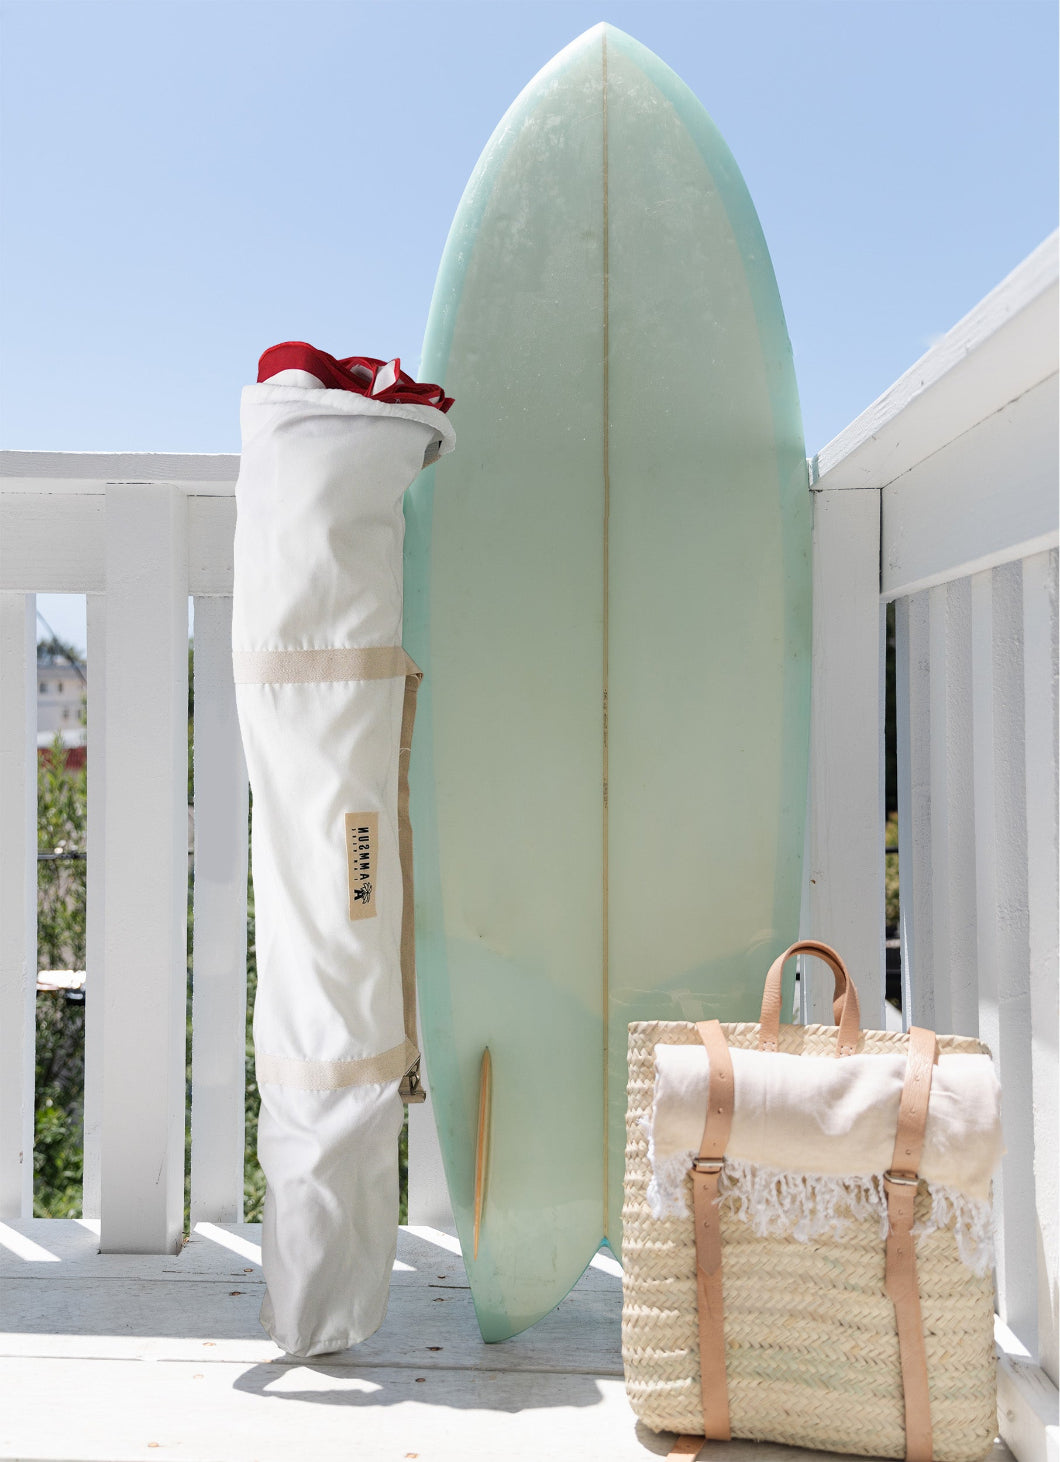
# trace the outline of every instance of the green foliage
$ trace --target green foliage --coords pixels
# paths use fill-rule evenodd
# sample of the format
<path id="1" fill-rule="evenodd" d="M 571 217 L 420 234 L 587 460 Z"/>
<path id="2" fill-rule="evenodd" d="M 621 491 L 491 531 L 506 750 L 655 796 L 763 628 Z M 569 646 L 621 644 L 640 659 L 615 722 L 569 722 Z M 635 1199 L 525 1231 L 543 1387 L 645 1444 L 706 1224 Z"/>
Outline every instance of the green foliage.
<path id="1" fill-rule="evenodd" d="M 45 855 L 38 863 L 38 967 L 44 969 L 85 968 L 85 831 L 87 811 L 87 777 L 85 769 L 71 769 L 61 738 L 57 733 L 47 757 L 38 758 L 38 855 Z"/>
<path id="2" fill-rule="evenodd" d="M 406 1107 L 403 1126 L 399 1139 L 399 1188 L 400 1198 L 399 1223 L 404 1224 L 408 1223 L 408 1107 Z"/>
<path id="3" fill-rule="evenodd" d="M 85 1003 L 69 999 L 64 992 L 38 992 L 36 999 L 36 1108 L 34 1166 L 34 1212 L 36 1216 L 75 1217 L 81 1213 Z M 85 834 L 88 780 L 84 769 L 71 769 L 60 736 L 56 735 L 48 757 L 38 758 L 38 853 L 46 856 L 38 862 L 38 967 L 45 969 L 83 969 L 85 965 Z"/>
<path id="4" fill-rule="evenodd" d="M 897 809 L 897 724 L 895 688 L 896 680 L 896 631 L 895 604 L 892 600 L 886 607 L 885 620 L 885 668 L 887 691 L 885 710 L 884 758 L 885 764 L 885 807 L 889 815 Z"/>
<path id="5" fill-rule="evenodd" d="M 885 840 L 885 920 L 888 939 L 897 937 L 899 929 L 899 871 L 898 848 L 898 811 L 891 811 L 887 817 Z"/>
<path id="6" fill-rule="evenodd" d="M 34 1171 L 34 1215 L 38 1217 L 77 1218 L 82 1215 L 82 1119 L 79 1100 L 69 1105 L 60 1097 L 48 1096 L 38 1100 L 35 1128 Z"/>
<path id="7" fill-rule="evenodd" d="M 187 735 L 187 764 L 188 768 L 187 789 L 187 806 L 194 807 L 194 749 L 193 738 L 194 716 L 194 654 L 193 643 L 189 641 L 188 656 L 188 712 Z M 190 947 L 190 924 L 189 926 L 189 949 Z"/>
<path id="8" fill-rule="evenodd" d="M 44 662 L 54 664 L 61 661 L 67 661 L 81 678 L 84 679 L 84 656 L 69 642 L 53 634 L 37 642 L 37 655 L 38 663 Z"/>
<path id="9" fill-rule="evenodd" d="M 247 901 L 247 1013 L 245 1036 L 245 1060 L 246 1082 L 245 1109 L 246 1139 L 244 1165 L 244 1217 L 246 1222 L 260 1222 L 262 1218 L 265 1192 L 265 1178 L 257 1159 L 257 1136 L 260 1096 L 255 1077 L 253 1042 L 253 1009 L 257 985 L 256 948 L 256 927 L 253 883 L 248 874 Z"/>

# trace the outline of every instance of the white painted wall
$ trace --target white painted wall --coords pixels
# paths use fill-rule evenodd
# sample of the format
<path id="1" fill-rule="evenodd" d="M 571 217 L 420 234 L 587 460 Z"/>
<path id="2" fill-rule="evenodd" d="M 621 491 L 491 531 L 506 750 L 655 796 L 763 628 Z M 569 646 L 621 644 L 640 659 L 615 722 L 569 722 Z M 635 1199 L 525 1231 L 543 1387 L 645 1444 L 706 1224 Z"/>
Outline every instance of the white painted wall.
<path id="1" fill-rule="evenodd" d="M 1057 242 L 1055 235 L 814 461 L 817 498 L 876 498 L 880 525 L 879 597 L 896 603 L 900 866 L 905 1020 L 947 1032 L 977 1034 L 990 1045 L 1002 1084 L 1006 1153 L 995 1193 L 1002 1372 L 1002 1432 L 1019 1458 L 1045 1458 L 1057 1444 L 1058 987 L 1057 910 L 1057 545 L 1058 541 Z M 864 751 L 883 714 L 883 696 L 874 699 L 867 674 L 846 682 L 853 709 L 831 690 L 832 669 L 822 656 L 827 685 L 815 694 L 814 765 L 818 776 L 830 768 L 849 784 L 813 801 L 812 820 L 833 819 L 845 797 L 863 818 L 870 802 L 869 771 L 829 752 L 845 724 L 859 727 Z M 860 856 L 860 834 L 828 827 L 810 837 L 848 856 Z M 835 598 L 817 604 L 828 637 L 854 640 L 857 630 L 832 626 Z M 817 580 L 838 585 L 846 565 L 816 565 Z M 849 538 L 856 553 L 872 531 L 866 526 Z M 855 589 L 848 619 L 861 614 Z M 837 552 L 819 537 L 815 551 Z M 858 638 L 870 658 L 867 628 Z"/>

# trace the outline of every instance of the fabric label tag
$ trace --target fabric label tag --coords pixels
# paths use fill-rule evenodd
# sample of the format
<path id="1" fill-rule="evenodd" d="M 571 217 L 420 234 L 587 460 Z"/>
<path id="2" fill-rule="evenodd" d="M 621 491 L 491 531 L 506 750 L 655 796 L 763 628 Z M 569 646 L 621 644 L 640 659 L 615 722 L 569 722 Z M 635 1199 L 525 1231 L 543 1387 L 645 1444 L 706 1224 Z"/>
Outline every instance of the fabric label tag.
<path id="1" fill-rule="evenodd" d="M 378 830 L 378 812 L 373 812 L 345 813 L 345 835 L 348 864 L 349 896 L 349 919 L 356 920 L 374 917 L 377 912 L 376 897 Z"/>

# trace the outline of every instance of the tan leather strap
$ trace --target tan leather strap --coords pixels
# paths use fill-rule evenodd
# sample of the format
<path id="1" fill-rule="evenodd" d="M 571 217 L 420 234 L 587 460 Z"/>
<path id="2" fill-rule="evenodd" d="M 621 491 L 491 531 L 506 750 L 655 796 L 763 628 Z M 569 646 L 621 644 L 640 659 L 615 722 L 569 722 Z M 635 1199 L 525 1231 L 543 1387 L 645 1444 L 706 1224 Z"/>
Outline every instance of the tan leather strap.
<path id="1" fill-rule="evenodd" d="M 707 1051 L 709 1066 L 708 1104 L 699 1155 L 693 1160 L 693 1188 L 697 1275 L 698 1322 L 704 1438 L 729 1441 L 730 1429 L 726 1372 L 720 1216 L 718 1206 L 718 1183 L 732 1124 L 734 1083 L 731 1057 L 718 1020 L 697 1023 L 697 1030 Z"/>
<path id="2" fill-rule="evenodd" d="M 892 1166 L 884 1178 L 889 1220 L 886 1253 L 885 1288 L 895 1307 L 905 1407 L 906 1462 L 930 1462 L 932 1454 L 932 1428 L 925 1347 L 917 1276 L 915 1241 L 913 1237 L 914 1211 L 933 1069 L 938 1053 L 935 1033 L 914 1026 L 910 1029 L 907 1070 L 901 1099 Z"/>
<path id="3" fill-rule="evenodd" d="M 403 1101 L 411 1103 L 423 1102 L 427 1095 L 421 1079 L 417 1029 L 413 862 L 412 830 L 409 807 L 409 770 L 418 691 L 423 674 L 408 655 L 404 654 L 405 688 L 399 743 L 398 818 L 398 838 L 403 894 L 400 939 L 400 955 L 404 1027 L 407 1042 L 416 1050 L 416 1061 L 403 1076 L 399 1089 Z"/>
<path id="4" fill-rule="evenodd" d="M 857 992 L 842 960 L 835 950 L 820 941 L 804 940 L 793 944 L 772 963 L 766 978 L 760 1020 L 759 1050 L 775 1051 L 778 1047 L 782 994 L 782 973 L 785 962 L 796 953 L 810 954 L 830 964 L 835 978 L 833 1009 L 835 1023 L 839 1028 L 837 1036 L 837 1056 L 853 1055 L 857 1047 L 860 1030 L 860 1012 Z"/>
<path id="5" fill-rule="evenodd" d="M 676 1440 L 671 1450 L 667 1455 L 667 1462 L 688 1462 L 698 1456 L 705 1443 L 706 1438 L 696 1435 L 680 1435 Z"/>

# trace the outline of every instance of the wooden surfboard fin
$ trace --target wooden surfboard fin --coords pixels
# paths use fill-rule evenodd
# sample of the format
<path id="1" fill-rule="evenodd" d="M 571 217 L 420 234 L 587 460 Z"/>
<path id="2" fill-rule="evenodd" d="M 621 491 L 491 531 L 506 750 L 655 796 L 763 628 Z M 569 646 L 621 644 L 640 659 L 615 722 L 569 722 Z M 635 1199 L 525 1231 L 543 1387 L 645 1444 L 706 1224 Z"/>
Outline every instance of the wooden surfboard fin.
<path id="1" fill-rule="evenodd" d="M 488 1162 L 491 1110 L 492 1065 L 489 1047 L 483 1049 L 480 1071 L 480 1086 L 475 1171 L 473 1258 L 477 1259 L 480 1233 L 484 1207 Z"/>

